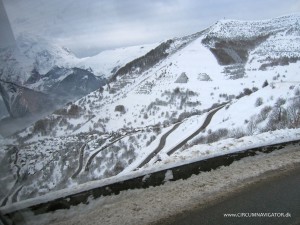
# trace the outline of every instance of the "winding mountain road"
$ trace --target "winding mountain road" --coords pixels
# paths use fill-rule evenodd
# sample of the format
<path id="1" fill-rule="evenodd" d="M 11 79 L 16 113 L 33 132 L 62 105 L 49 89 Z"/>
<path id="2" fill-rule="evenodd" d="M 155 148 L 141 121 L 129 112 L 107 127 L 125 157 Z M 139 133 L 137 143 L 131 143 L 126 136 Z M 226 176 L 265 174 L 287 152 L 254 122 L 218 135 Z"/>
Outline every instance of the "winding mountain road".
<path id="1" fill-rule="evenodd" d="M 170 130 L 162 136 L 160 142 L 158 146 L 151 154 L 146 157 L 142 163 L 140 163 L 140 165 L 136 167 L 136 169 L 140 168 L 144 166 L 146 164 L 159 152 L 164 148 L 166 142 L 166 138 L 175 130 L 177 129 L 182 122 L 178 122 L 180 123 L 175 124 L 171 130 Z"/>
<path id="2" fill-rule="evenodd" d="M 71 176 L 72 179 L 76 178 L 79 173 L 81 172 L 83 165 L 83 159 L 84 151 L 86 144 L 85 142 L 81 147 L 80 149 L 79 164 L 78 168 L 75 173 Z"/>
<path id="3" fill-rule="evenodd" d="M 22 184 L 21 186 L 19 186 L 17 190 L 12 194 L 11 201 L 12 203 L 17 202 L 18 199 L 17 198 L 20 191 L 22 190 L 23 186 Z"/>
<path id="4" fill-rule="evenodd" d="M 125 135 L 118 137 L 114 140 L 105 146 L 101 148 L 92 154 L 89 158 L 87 162 L 85 167 L 85 171 L 89 171 L 89 167 L 91 163 L 98 153 L 104 150 L 112 145 L 117 142 L 126 137 L 131 135 L 135 133 L 141 132 L 143 130 L 141 129 L 138 129 L 134 130 L 125 134 Z"/>
<path id="5" fill-rule="evenodd" d="M 122 136 L 119 138 L 118 138 L 107 145 L 101 148 L 92 154 L 88 160 L 85 167 L 85 171 L 89 171 L 89 167 L 91 163 L 98 153 L 104 150 L 120 140 L 131 134 L 129 133 L 126 135 Z"/>
<path id="6" fill-rule="evenodd" d="M 188 141 L 197 135 L 208 126 L 211 121 L 212 118 L 217 111 L 224 107 L 227 103 L 224 103 L 224 104 L 217 108 L 211 111 L 207 116 L 204 122 L 201 127 L 197 130 L 191 135 L 182 141 L 177 145 L 169 151 L 167 153 L 169 156 L 184 145 Z M 141 163 L 135 168 L 137 169 L 142 167 L 148 163 L 154 156 L 164 148 L 166 142 L 166 138 L 175 130 L 177 129 L 182 122 L 182 121 L 173 126 L 173 128 L 162 136 L 159 144 L 157 148 Z"/>
<path id="7" fill-rule="evenodd" d="M 191 135 L 185 139 L 172 149 L 166 153 L 169 155 L 173 154 L 174 152 L 180 148 L 188 141 L 197 135 L 208 126 L 211 121 L 212 118 L 217 111 L 224 107 L 227 103 L 225 103 L 213 110 L 208 114 L 204 122 L 200 128 Z M 170 130 L 161 137 L 159 144 L 156 149 L 141 162 L 135 169 L 141 168 L 142 167 L 148 163 L 153 157 L 165 147 L 167 137 L 175 130 L 179 127 L 182 122 L 183 121 L 176 123 L 171 130 Z M 104 150 L 116 142 L 131 134 L 127 134 L 117 139 L 105 146 L 101 148 L 97 151 L 91 155 L 87 162 L 85 167 L 85 171 L 89 171 L 89 167 L 92 161 L 99 152 Z M 78 175 L 80 171 L 78 173 L 77 170 L 75 174 L 73 174 L 72 178 L 77 176 Z"/>
<path id="8" fill-rule="evenodd" d="M 20 179 L 20 172 L 21 168 L 20 167 L 17 163 L 18 159 L 18 155 L 19 149 L 16 147 L 14 147 L 16 152 L 15 153 L 14 167 L 15 165 L 17 168 L 17 176 L 14 184 L 7 195 L 6 196 L 2 201 L 0 207 L 1 205 L 1 207 L 6 205 L 9 199 L 9 196 L 12 195 L 13 195 L 13 199 L 16 199 L 17 197 L 17 195 L 22 188 L 21 188 L 22 186 L 17 188 L 19 189 L 15 192 L 16 189 Z"/>
<path id="9" fill-rule="evenodd" d="M 215 109 L 208 114 L 204 122 L 201 127 L 197 130 L 191 135 L 182 141 L 176 146 L 167 152 L 167 153 L 169 156 L 179 149 L 184 146 L 187 142 L 188 141 L 195 137 L 197 135 L 207 127 L 211 121 L 211 120 L 215 113 L 225 106 L 225 104 L 223 104 L 223 105 Z"/>

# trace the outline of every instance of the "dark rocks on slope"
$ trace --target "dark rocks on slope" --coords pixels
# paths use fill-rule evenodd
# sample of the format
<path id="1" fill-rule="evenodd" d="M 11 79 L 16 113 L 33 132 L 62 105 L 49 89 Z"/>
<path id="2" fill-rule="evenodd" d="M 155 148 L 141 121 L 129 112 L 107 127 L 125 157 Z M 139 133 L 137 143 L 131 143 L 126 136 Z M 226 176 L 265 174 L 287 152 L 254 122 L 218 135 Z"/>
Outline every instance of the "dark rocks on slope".
<path id="1" fill-rule="evenodd" d="M 202 43 L 207 46 L 214 55 L 218 61 L 220 65 L 230 65 L 238 63 L 245 63 L 248 59 L 248 55 L 250 51 L 251 50 L 264 41 L 270 36 L 268 35 L 262 36 L 258 36 L 254 38 L 237 39 L 233 40 L 229 40 L 225 38 L 219 38 L 211 36 L 208 35 L 207 37 L 203 39 Z M 214 43 L 214 46 L 211 45 L 211 43 Z"/>
<path id="2" fill-rule="evenodd" d="M 96 77 L 94 74 L 87 70 L 78 68 L 72 68 L 71 71 L 65 71 L 69 73 L 64 79 L 60 81 L 55 83 L 48 91 L 50 93 L 65 99 L 71 100 L 73 99 L 82 97 L 100 88 L 106 84 L 106 80 L 102 78 Z M 55 79 L 58 73 L 62 72 L 63 68 L 60 69 L 55 67 L 54 71 L 52 70 L 45 75 L 50 79 Z"/>
<path id="3" fill-rule="evenodd" d="M 26 83 L 28 85 L 38 82 L 42 85 L 38 88 L 46 93 L 44 93 L 6 81 L 0 79 L 0 92 L 10 117 L 16 118 L 25 116 L 29 114 L 32 115 L 43 112 L 49 112 L 55 108 L 55 106 L 61 105 L 69 101 L 75 100 L 88 94 L 102 87 L 106 83 L 105 79 L 97 77 L 94 74 L 87 70 L 78 68 L 71 68 L 55 67 L 46 74 L 47 75 L 42 76 L 35 70 L 33 70 L 31 76 Z"/>
<path id="4" fill-rule="evenodd" d="M 167 57 L 168 55 L 167 51 L 170 47 L 173 42 L 173 40 L 168 40 L 149 52 L 145 55 L 134 60 L 128 63 L 123 67 L 118 70 L 113 76 L 110 81 L 115 81 L 117 76 L 119 76 L 130 73 L 135 72 L 138 68 L 138 72 L 141 73 L 145 71 L 153 66 L 161 60 Z"/>

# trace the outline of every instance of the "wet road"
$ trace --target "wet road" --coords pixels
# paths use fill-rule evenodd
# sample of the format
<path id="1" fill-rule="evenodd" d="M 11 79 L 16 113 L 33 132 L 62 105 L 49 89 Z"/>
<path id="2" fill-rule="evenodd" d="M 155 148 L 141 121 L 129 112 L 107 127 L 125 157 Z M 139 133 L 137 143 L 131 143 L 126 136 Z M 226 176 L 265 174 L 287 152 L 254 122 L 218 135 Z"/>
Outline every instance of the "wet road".
<path id="1" fill-rule="evenodd" d="M 251 185 L 239 192 L 234 194 L 222 201 L 206 208 L 197 208 L 156 224 L 191 225 L 195 224 L 199 225 L 212 225 L 216 224 L 229 225 L 248 225 L 252 224 L 259 225 L 281 225 L 288 224 L 293 225 L 300 224 L 300 166 L 298 168 L 284 175 L 270 178 Z M 269 214 L 271 217 L 244 217 L 234 218 L 224 217 L 225 213 L 242 215 L 241 213 L 283 213 L 288 217 L 272 217 L 275 214 Z"/>

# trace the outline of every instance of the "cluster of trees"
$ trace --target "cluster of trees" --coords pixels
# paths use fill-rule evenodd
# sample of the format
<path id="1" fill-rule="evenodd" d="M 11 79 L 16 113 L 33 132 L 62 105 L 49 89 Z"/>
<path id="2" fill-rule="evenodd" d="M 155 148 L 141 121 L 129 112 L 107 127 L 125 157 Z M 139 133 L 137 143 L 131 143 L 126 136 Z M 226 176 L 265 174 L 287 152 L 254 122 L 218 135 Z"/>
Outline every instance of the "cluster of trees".
<path id="1" fill-rule="evenodd" d="M 258 115 L 252 117 L 248 122 L 247 128 L 247 132 L 250 136 L 253 133 L 258 130 L 258 124 L 268 119 L 265 126 L 259 130 L 262 132 L 270 131 L 287 128 L 300 128 L 300 98 L 295 98 L 290 104 L 286 105 L 286 99 L 278 98 L 275 103 L 273 107 L 267 106 L 263 107 Z M 255 105 L 259 106 L 263 104 L 262 98 L 257 98 Z"/>
<path id="2" fill-rule="evenodd" d="M 78 105 L 71 103 L 66 104 L 70 107 L 66 108 L 68 107 L 57 109 L 58 110 L 54 111 L 54 114 L 59 115 L 74 117 L 77 117 L 81 115 L 81 112 L 84 110 L 79 106 Z"/>
<path id="3" fill-rule="evenodd" d="M 32 133 L 36 134 L 40 133 L 42 135 L 46 135 L 50 134 L 55 126 L 59 123 L 59 118 L 57 117 L 51 116 L 51 117 L 39 120 L 33 125 L 33 128 Z"/>
<path id="4" fill-rule="evenodd" d="M 202 135 L 193 140 L 188 146 L 185 146 L 185 148 L 200 144 L 207 144 L 211 143 L 227 138 L 240 138 L 247 135 L 252 135 L 256 132 L 263 132 L 272 131 L 280 129 L 291 128 L 300 128 L 300 100 L 299 96 L 293 99 L 290 104 L 287 104 L 286 99 L 282 98 L 278 98 L 275 103 L 273 107 L 269 106 L 265 106 L 261 109 L 260 113 L 251 117 L 250 120 L 244 120 L 247 125 L 245 130 L 241 127 L 230 130 L 223 128 L 213 131 L 209 130 L 207 135 Z M 263 104 L 263 100 L 260 96 L 255 102 L 255 106 L 260 106 Z M 259 124 L 265 120 L 264 127 L 259 127 Z M 296 93 L 300 92 L 297 89 L 295 92 Z"/>
<path id="5" fill-rule="evenodd" d="M 277 58 L 273 58 L 269 57 L 266 59 L 267 63 L 262 64 L 259 69 L 264 71 L 265 70 L 269 67 L 280 66 L 278 65 L 282 66 L 289 65 L 289 63 L 296 63 L 299 59 L 300 61 L 300 57 L 293 57 L 283 56 L 285 57 Z"/>
<path id="6" fill-rule="evenodd" d="M 286 103 L 285 99 L 279 98 L 276 103 L 275 106 L 270 114 L 268 123 L 266 129 L 269 130 L 273 130 L 287 128 L 299 128 L 300 126 L 300 99 L 294 99 L 291 104 L 290 104 L 286 107 L 282 106 Z"/>
<path id="7" fill-rule="evenodd" d="M 253 89 L 245 88 L 244 88 L 243 92 L 239 92 L 241 93 L 235 97 L 238 99 L 239 99 L 247 95 L 251 95 L 252 93 L 257 91 L 259 89 L 256 87 L 251 88 Z"/>
<path id="8" fill-rule="evenodd" d="M 117 105 L 115 108 L 115 112 L 125 113 L 126 111 L 124 105 Z"/>

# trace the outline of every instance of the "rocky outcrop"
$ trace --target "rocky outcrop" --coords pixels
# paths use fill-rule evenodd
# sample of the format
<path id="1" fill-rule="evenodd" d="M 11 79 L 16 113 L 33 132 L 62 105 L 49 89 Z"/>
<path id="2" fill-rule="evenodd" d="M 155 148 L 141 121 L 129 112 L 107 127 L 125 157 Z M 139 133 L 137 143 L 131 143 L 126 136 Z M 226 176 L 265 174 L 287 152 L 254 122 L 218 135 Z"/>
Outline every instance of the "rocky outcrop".
<path id="1" fill-rule="evenodd" d="M 52 95 L 59 96 L 63 99 L 69 100 L 73 100 L 84 96 L 100 88 L 106 84 L 106 79 L 100 77 L 96 77 L 94 74 L 87 70 L 78 68 L 67 69 L 63 68 L 56 67 L 50 71 L 46 74 L 44 84 L 48 84 L 49 89 L 45 90 Z"/>
<path id="2" fill-rule="evenodd" d="M 97 77 L 92 73 L 84 69 L 76 68 L 69 69 L 65 68 L 55 67 L 42 77 L 37 75 L 37 71 L 33 71 L 34 78 L 30 79 L 29 83 L 39 82 L 41 86 L 35 87 L 39 90 L 43 90 L 43 92 L 38 91 L 9 82 L 0 79 L 0 92 L 10 116 L 14 118 L 21 117 L 30 114 L 34 114 L 53 109 L 54 105 L 60 105 L 84 96 L 102 87 L 106 83 L 105 79 Z"/>

